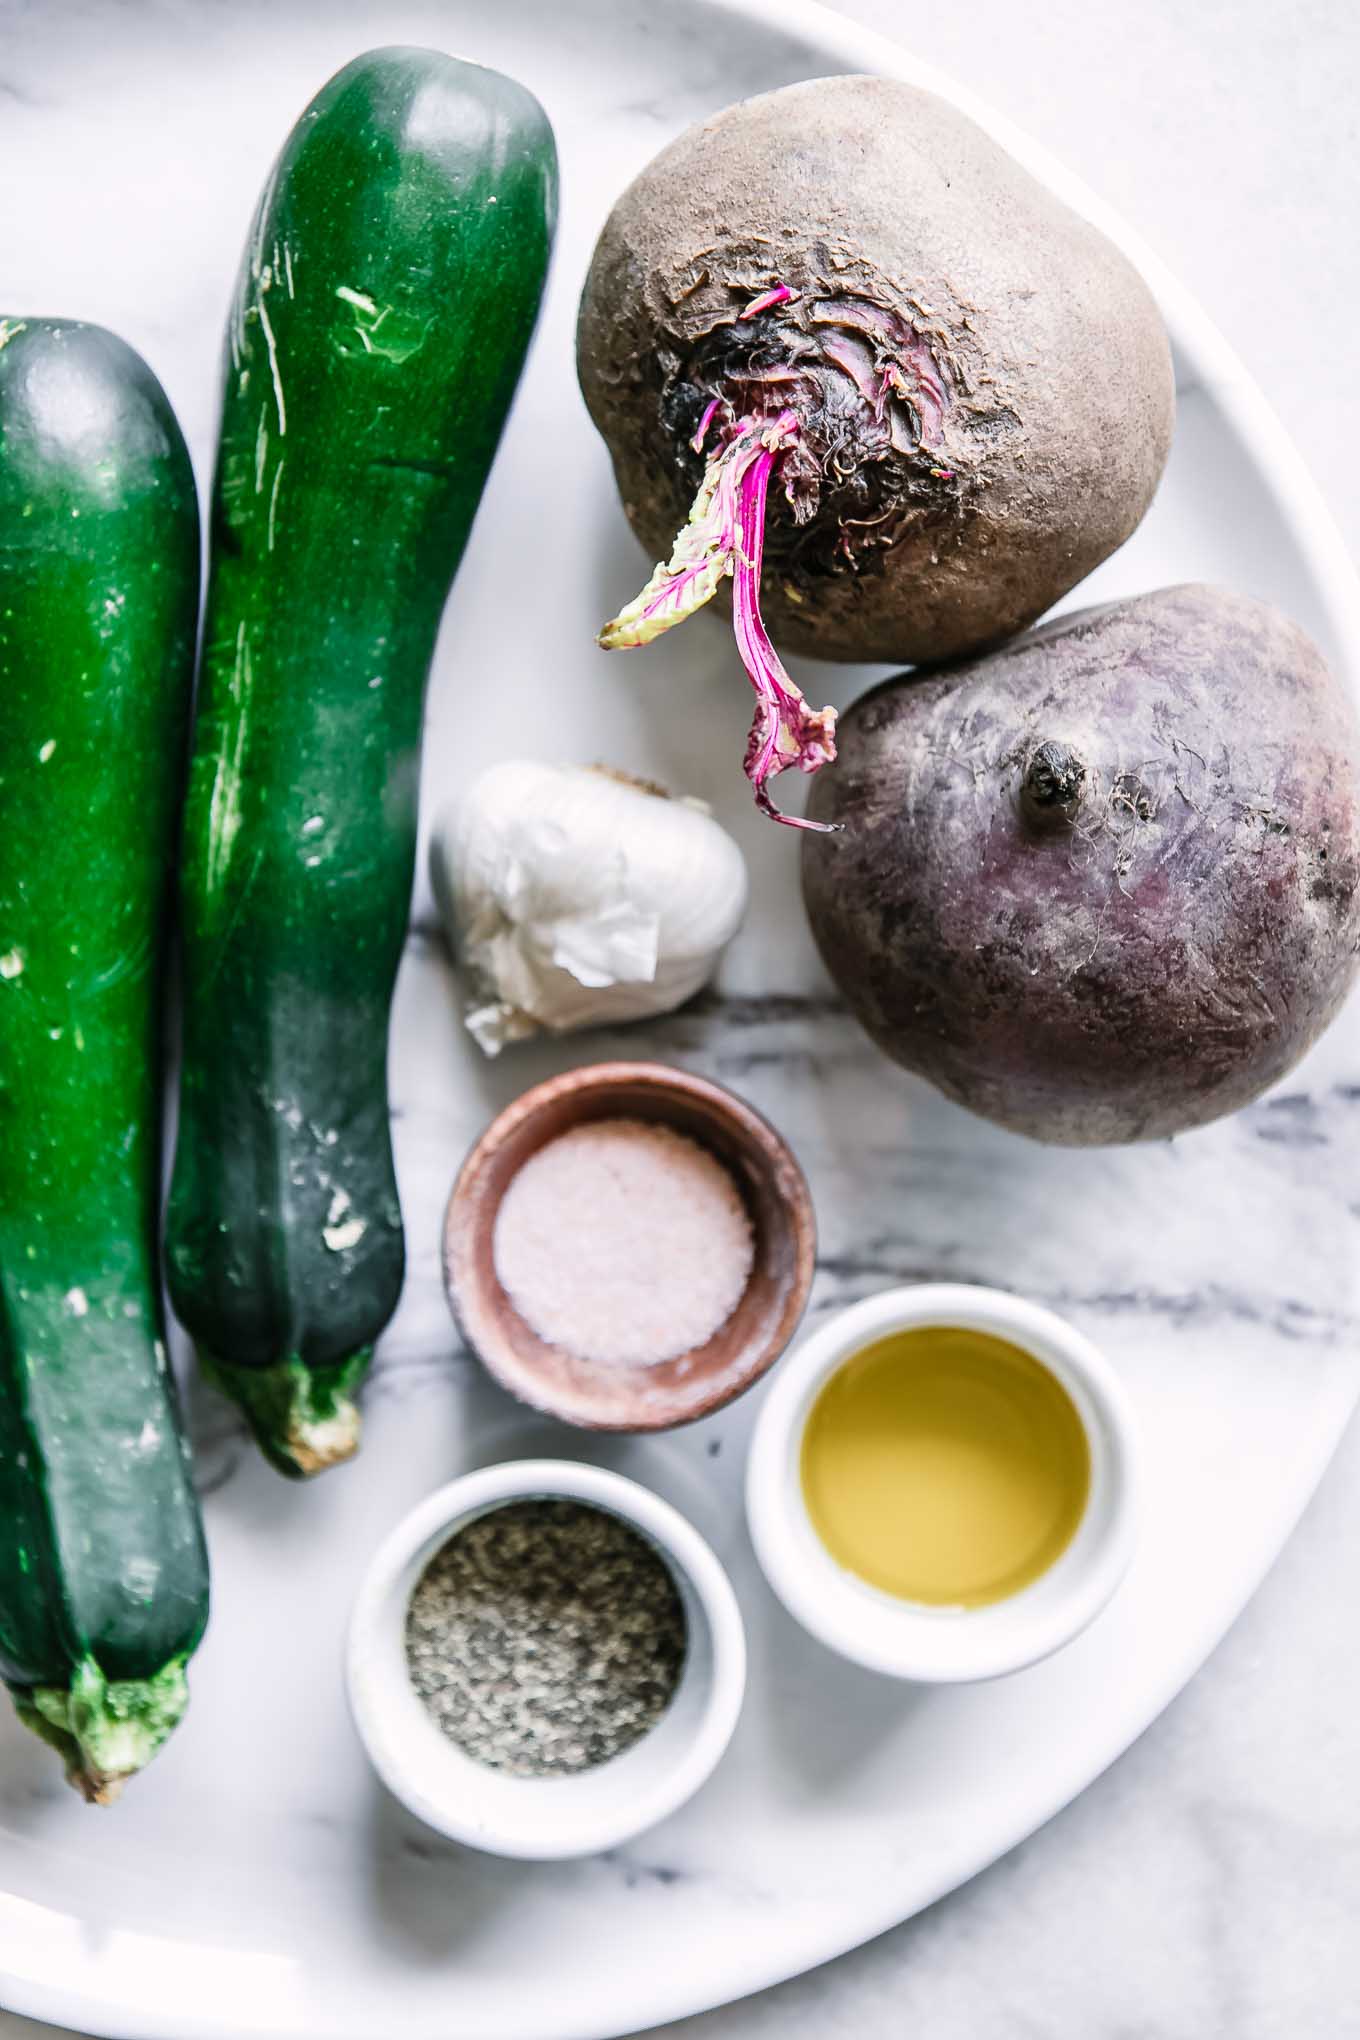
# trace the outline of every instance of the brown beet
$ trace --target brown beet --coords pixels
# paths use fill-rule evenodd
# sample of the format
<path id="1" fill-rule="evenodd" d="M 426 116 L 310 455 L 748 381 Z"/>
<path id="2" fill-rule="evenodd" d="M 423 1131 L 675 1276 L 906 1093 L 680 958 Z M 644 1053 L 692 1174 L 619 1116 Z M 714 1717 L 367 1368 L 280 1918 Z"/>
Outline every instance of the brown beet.
<path id="1" fill-rule="evenodd" d="M 937 660 L 992 645 L 1031 622 L 1131 535 L 1149 504 L 1169 450 L 1174 402 L 1168 342 L 1150 293 L 1125 258 L 947 103 L 908 85 L 874 77 L 837 77 L 798 84 L 742 103 L 687 131 L 651 163 L 618 202 L 601 235 L 583 294 L 578 333 L 579 376 L 588 407 L 611 452 L 625 510 L 651 556 L 666 561 L 708 469 L 734 449 L 755 461 L 741 550 L 766 543 L 759 601 L 776 645 L 837 659 Z M 810 771 L 832 754 L 834 717 L 801 721 L 758 643 L 742 653 L 766 705 L 759 742 L 782 717 L 783 745 L 763 760 L 768 774 L 795 763 Z M 656 583 L 601 636 L 607 645 L 641 644 L 711 595 L 724 577 L 698 575 L 677 591 Z"/>
<path id="2" fill-rule="evenodd" d="M 813 809 L 844 833 L 805 838 L 804 898 L 825 964 L 871 1036 L 886 1053 L 980 1114 L 1047 1142 L 1095 1144 L 1166 1136 L 1242 1106 L 1290 1068 L 1334 1016 L 1352 980 L 1360 947 L 1360 736 L 1350 702 L 1307 634 L 1265 604 L 1214 588 L 1186 585 L 1060 619 L 989 657 L 932 674 L 891 680 L 863 697 L 844 719 L 840 768 L 817 783 Z"/>

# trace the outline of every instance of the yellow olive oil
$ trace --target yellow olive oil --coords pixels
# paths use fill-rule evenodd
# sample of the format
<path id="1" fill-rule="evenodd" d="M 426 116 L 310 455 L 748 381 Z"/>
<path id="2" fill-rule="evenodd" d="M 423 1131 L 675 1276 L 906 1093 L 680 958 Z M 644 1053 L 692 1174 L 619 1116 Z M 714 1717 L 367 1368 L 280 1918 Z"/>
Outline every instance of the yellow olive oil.
<path id="1" fill-rule="evenodd" d="M 1012 1343 L 967 1328 L 921 1327 L 889 1336 L 853 1356 L 824 1384 L 809 1413 L 801 1448 L 801 1483 L 813 1526 L 834 1560 L 872 1586 L 904 1600 L 941 1607 L 974 1608 L 1020 1592 L 1047 1570 L 1068 1546 L 1085 1511 L 1090 1485 L 1090 1452 L 1084 1426 L 1064 1386 L 1037 1359 Z"/>

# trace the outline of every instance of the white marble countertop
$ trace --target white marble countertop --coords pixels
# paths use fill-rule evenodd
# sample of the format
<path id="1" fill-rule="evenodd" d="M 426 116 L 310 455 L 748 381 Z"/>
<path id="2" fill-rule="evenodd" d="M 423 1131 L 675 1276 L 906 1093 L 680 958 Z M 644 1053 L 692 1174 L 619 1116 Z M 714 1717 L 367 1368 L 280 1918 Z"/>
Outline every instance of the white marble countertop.
<path id="1" fill-rule="evenodd" d="M 1119 1765 L 1031 1841 L 942 1905 L 868 1948 L 756 1999 L 664 2029 L 677 2040 L 886 2040 L 919 2027 L 936 2040 L 1341 2040 L 1360 2005 L 1360 1947 L 1348 1898 L 1360 1873 L 1360 1635 L 1349 1576 L 1360 1541 L 1360 1434 L 1352 1432 L 1300 1531 L 1245 1617 L 1185 1694 Z M 1352 0 L 1205 0 L 1196 8 L 1180 0 L 974 0 L 958 13 L 906 11 L 899 0 L 847 0 L 842 11 L 910 42 L 1015 119 L 1115 204 L 1193 287 L 1276 400 L 1353 545 L 1360 542 L 1360 406 L 1351 369 L 1360 286 L 1354 108 L 1360 101 L 1360 40 Z M 49 2031 L 0 2012 L 0 2040 L 26 2040 Z"/>

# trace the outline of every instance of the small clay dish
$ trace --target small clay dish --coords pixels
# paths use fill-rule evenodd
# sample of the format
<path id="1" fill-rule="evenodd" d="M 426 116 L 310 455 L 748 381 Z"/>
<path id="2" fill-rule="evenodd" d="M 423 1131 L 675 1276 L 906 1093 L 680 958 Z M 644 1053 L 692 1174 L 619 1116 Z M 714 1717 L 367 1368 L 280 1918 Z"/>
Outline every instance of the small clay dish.
<path id="1" fill-rule="evenodd" d="M 640 1432 L 671 1428 L 708 1415 L 751 1387 L 785 1351 L 803 1314 L 813 1277 L 816 1225 L 805 1177 L 784 1141 L 758 1113 L 728 1090 L 702 1077 L 652 1062 L 610 1062 L 572 1070 L 529 1089 L 494 1120 L 469 1153 L 452 1191 L 444 1228 L 444 1272 L 449 1301 L 464 1337 L 494 1378 L 525 1404 L 567 1423 L 597 1431 Z M 634 1366 L 591 1362 L 543 1341 L 519 1315 L 497 1277 L 492 1243 L 500 1201 L 519 1168 L 548 1142 L 586 1121 L 621 1118 L 660 1122 L 688 1136 L 726 1165 L 745 1202 L 753 1228 L 755 1253 L 751 1278 L 734 1312 L 704 1345 L 665 1362 Z"/>

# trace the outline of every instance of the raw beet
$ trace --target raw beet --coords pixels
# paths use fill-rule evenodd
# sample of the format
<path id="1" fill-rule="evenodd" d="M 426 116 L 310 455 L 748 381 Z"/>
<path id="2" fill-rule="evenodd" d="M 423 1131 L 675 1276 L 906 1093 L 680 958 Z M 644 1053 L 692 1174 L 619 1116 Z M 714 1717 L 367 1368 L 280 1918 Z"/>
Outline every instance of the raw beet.
<path id="1" fill-rule="evenodd" d="M 651 555 L 671 564 L 601 635 L 608 647 L 643 644 L 715 594 L 730 573 L 741 653 L 762 700 L 747 768 L 756 785 L 792 763 L 810 771 L 834 754 L 834 715 L 807 711 L 760 626 L 785 648 L 840 659 L 937 660 L 993 645 L 1031 622 L 1132 534 L 1152 498 L 1170 444 L 1174 401 L 1168 342 L 1150 293 L 1124 257 L 950 105 L 908 85 L 874 77 L 836 77 L 799 84 L 744 102 L 690 129 L 649 164 L 615 206 L 596 248 L 580 307 L 577 363 L 586 403 L 611 452 L 625 511 Z"/>
<path id="2" fill-rule="evenodd" d="M 1360 736 L 1350 702 L 1307 634 L 1266 604 L 1207 586 L 1181 586 L 1059 619 L 988 658 L 874 688 L 845 717 L 840 768 L 817 783 L 813 810 L 844 833 L 805 838 L 804 895 L 817 946 L 851 1007 L 883 1051 L 983 1116 L 1047 1142 L 1093 1144 L 1162 1137 L 1242 1106 L 1289 1069 L 1333 1018 L 1353 978 L 1360 944 Z"/>

